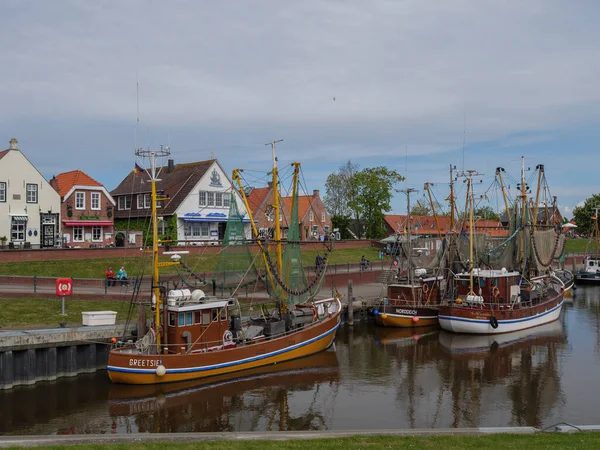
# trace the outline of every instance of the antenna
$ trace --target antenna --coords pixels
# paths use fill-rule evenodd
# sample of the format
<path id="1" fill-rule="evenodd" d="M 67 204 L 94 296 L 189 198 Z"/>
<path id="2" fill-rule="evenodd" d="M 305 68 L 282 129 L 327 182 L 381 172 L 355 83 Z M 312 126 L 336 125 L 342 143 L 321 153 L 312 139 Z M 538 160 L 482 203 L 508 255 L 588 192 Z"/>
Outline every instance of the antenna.
<path id="1" fill-rule="evenodd" d="M 467 104 L 465 100 L 464 115 L 463 138 L 462 155 L 463 160 L 462 163 L 462 168 L 464 172 L 465 166 L 465 151 L 466 131 L 467 111 Z"/>

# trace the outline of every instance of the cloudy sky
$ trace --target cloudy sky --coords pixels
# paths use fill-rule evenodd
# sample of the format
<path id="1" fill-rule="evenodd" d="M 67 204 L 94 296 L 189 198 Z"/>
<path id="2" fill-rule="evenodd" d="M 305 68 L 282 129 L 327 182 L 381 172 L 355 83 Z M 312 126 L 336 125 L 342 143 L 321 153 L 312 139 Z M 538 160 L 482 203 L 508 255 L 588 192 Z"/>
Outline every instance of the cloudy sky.
<path id="1" fill-rule="evenodd" d="M 208 159 L 213 152 L 227 171 L 239 167 L 267 172 L 271 153 L 264 143 L 274 139 L 285 139 L 277 146 L 281 166 L 300 159 L 308 190 L 323 188 L 327 175 L 349 160 L 363 168 L 384 165 L 409 176 L 405 185 L 421 190 L 425 181 L 436 182 L 439 197 L 445 193 L 449 164 L 483 173 L 482 193 L 493 179 L 496 166 L 503 166 L 516 180 L 523 155 L 528 168 L 544 163 L 550 188 L 567 216 L 580 201 L 599 191 L 598 166 L 600 95 L 600 3 L 593 1 L 497 1 L 347 0 L 287 2 L 266 0 L 248 1 L 84 1 L 0 0 L 2 23 L 0 30 L 0 141 L 6 149 L 10 138 L 16 137 L 23 152 L 45 176 L 80 168 L 112 190 L 133 167 L 137 117 L 136 84 L 139 80 L 139 146 L 169 144 L 176 163 Z M 392 212 L 404 212 L 403 194 L 396 194 Z"/>

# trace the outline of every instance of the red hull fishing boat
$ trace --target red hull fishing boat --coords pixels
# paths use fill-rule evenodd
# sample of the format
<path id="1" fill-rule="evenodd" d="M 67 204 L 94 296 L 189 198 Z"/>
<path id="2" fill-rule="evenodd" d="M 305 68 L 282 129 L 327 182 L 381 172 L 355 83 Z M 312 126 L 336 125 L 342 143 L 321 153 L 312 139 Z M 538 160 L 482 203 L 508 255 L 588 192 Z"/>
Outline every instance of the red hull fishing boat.
<path id="1" fill-rule="evenodd" d="M 152 185 L 151 203 L 153 234 L 153 271 L 151 291 L 146 304 L 152 304 L 154 315 L 151 329 L 137 341 L 118 342 L 110 351 L 107 365 L 108 375 L 113 382 L 131 384 L 156 384 L 220 376 L 303 357 L 323 351 L 332 345 L 340 322 L 341 304 L 338 297 L 316 300 L 314 294 L 315 280 L 307 281 L 301 265 L 299 231 L 291 227 L 286 241 L 281 238 L 278 188 L 274 189 L 273 215 L 275 219 L 275 243 L 277 250 L 276 262 L 271 261 L 266 243 L 260 238 L 242 187 L 238 169 L 233 174 L 233 180 L 238 183 L 252 227 L 254 240 L 258 245 L 265 264 L 267 281 L 272 283 L 270 291 L 278 296 L 272 300 L 274 307 L 271 311 L 262 305 L 260 316 L 243 320 L 241 306 L 236 298 L 213 298 L 206 296 L 202 290 L 167 290 L 159 278 L 159 267 L 180 264 L 180 255 L 174 254 L 171 262 L 159 262 L 157 216 L 157 196 L 156 182 L 158 173 L 155 158 L 168 156 L 168 148 L 157 151 L 136 151 L 138 157 L 149 157 L 151 165 L 147 173 Z M 299 163 L 294 163 L 294 177 L 292 223 L 298 224 L 297 189 Z M 238 230 L 225 233 L 233 239 L 231 243 L 239 248 L 245 241 Z M 275 146 L 273 144 L 273 186 L 278 186 Z M 232 193 L 230 219 L 240 214 L 234 209 L 235 199 Z M 327 260 L 318 271 L 315 277 L 323 277 Z M 293 257 L 284 258 L 284 252 L 291 252 Z M 333 241 L 328 239 L 323 245 L 331 246 Z"/>

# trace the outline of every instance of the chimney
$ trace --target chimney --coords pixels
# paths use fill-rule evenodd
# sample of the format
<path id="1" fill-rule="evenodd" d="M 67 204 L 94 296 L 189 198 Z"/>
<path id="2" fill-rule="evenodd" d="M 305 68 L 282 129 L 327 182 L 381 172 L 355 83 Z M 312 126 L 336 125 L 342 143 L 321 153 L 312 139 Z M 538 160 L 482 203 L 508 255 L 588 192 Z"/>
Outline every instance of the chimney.
<path id="1" fill-rule="evenodd" d="M 54 190 L 58 192 L 59 191 L 58 187 L 58 183 L 55 176 L 53 176 L 49 183 Z"/>
<path id="2" fill-rule="evenodd" d="M 319 190 L 313 190 L 313 198 L 319 198 Z"/>
<path id="3" fill-rule="evenodd" d="M 174 170 L 175 167 L 174 160 L 170 158 L 168 160 L 168 168 L 167 172 L 170 173 Z"/>
<path id="4" fill-rule="evenodd" d="M 10 142 L 10 150 L 18 150 L 18 142 L 16 138 L 12 138 L 9 142 Z"/>

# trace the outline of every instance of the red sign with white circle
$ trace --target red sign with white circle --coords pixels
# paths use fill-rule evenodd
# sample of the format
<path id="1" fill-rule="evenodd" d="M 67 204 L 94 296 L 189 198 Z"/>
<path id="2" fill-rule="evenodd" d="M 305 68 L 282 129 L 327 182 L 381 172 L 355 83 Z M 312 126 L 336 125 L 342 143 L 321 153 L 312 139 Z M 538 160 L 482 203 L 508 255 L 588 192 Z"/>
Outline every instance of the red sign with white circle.
<path id="1" fill-rule="evenodd" d="M 73 285 L 73 280 L 70 278 L 60 278 L 56 280 L 56 295 L 59 296 L 68 296 L 72 295 Z"/>

